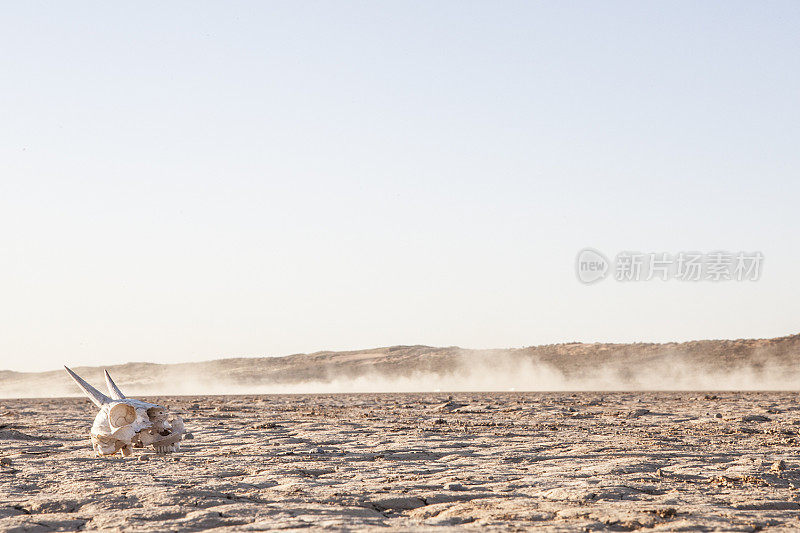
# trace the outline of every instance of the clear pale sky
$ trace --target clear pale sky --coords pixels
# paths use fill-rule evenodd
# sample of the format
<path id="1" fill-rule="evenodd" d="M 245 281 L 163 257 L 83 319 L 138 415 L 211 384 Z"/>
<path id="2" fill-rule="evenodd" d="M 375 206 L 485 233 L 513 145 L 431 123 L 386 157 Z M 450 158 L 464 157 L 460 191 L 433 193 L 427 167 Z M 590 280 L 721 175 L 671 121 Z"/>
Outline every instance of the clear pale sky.
<path id="1" fill-rule="evenodd" d="M 407 344 L 509 347 L 568 341 L 652 341 L 776 336 L 800 332 L 798 214 L 800 153 L 800 3 L 794 2 L 135 2 L 4 2 L 0 12 L 0 369 L 41 370 L 73 365 L 147 361 L 173 362 Z M 615 282 L 581 285 L 574 274 L 575 255 L 587 245 L 605 252 L 761 251 L 765 256 L 761 281 L 745 283 Z"/>

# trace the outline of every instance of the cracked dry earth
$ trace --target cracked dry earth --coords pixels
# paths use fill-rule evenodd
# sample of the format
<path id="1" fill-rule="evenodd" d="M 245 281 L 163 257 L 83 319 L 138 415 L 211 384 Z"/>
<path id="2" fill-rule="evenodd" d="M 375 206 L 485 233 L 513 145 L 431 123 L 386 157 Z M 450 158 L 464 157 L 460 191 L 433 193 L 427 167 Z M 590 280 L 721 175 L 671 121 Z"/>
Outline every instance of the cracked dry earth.
<path id="1" fill-rule="evenodd" d="M 438 394 L 384 394 L 169 397 L 148 398 L 181 413 L 193 435 L 181 452 L 164 458 L 137 449 L 134 459 L 93 458 L 87 434 L 96 409 L 85 399 L 0 400 L 0 531 L 124 530 L 129 531 L 173 531 L 209 529 L 251 531 L 297 528 L 345 530 L 532 529 L 544 531 L 719 530 L 723 531 L 800 530 L 800 473 L 797 454 L 800 407 L 795 393 L 488 393 Z"/>

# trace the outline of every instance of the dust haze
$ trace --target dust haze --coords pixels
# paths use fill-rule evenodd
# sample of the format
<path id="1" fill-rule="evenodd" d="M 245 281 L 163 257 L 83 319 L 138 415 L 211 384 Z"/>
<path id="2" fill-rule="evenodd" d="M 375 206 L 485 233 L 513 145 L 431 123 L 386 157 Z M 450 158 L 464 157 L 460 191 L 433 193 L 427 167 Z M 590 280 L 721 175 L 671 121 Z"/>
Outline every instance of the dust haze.
<path id="1" fill-rule="evenodd" d="M 635 368 L 603 367 L 595 369 L 587 368 L 578 375 L 568 375 L 554 366 L 540 361 L 520 361 L 509 354 L 503 354 L 486 361 L 466 352 L 461 367 L 445 374 L 415 371 L 406 376 L 391 376 L 374 372 L 355 377 L 331 375 L 326 379 L 284 384 L 244 385 L 231 382 L 212 380 L 191 372 L 183 373 L 176 381 L 178 388 L 169 391 L 158 388 L 140 390 L 138 394 L 222 394 L 226 395 L 257 394 L 380 393 L 464 391 L 469 392 L 492 391 L 554 391 L 729 390 L 793 390 L 798 388 L 797 374 L 777 365 L 740 367 L 727 370 L 721 369 L 711 371 L 687 361 L 653 361 Z"/>
<path id="2" fill-rule="evenodd" d="M 322 352 L 281 357 L 233 358 L 205 362 L 178 364 L 131 363 L 106 367 L 78 367 L 82 376 L 99 385 L 103 383 L 102 368 L 108 368 L 124 389 L 133 395 L 158 395 L 336 393 L 379 393 L 457 391 L 521 391 L 796 390 L 798 386 L 798 355 L 800 351 L 800 334 L 772 339 L 713 340 L 663 344 L 643 343 L 632 344 L 570 343 L 514 349 L 471 350 L 454 347 L 399 346 L 344 352 Z M 80 394 L 62 370 L 39 373 L 0 372 L 0 397 L 45 397 L 74 396 Z"/>

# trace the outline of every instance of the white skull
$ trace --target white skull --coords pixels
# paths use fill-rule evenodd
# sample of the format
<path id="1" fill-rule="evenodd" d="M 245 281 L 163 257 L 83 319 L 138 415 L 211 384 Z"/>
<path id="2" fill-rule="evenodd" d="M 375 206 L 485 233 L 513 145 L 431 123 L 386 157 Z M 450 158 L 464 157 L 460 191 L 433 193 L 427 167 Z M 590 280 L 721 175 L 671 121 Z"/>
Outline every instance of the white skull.
<path id="1" fill-rule="evenodd" d="M 181 441 L 185 432 L 183 420 L 179 417 L 171 415 L 167 409 L 159 405 L 125 397 L 105 370 L 105 377 L 110 396 L 105 395 L 87 383 L 70 369 L 65 367 L 69 374 L 93 402 L 100 408 L 91 430 L 91 441 L 97 455 L 114 455 L 120 450 L 124 456 L 130 456 L 134 447 L 152 446 L 159 453 L 175 452 L 179 450 Z"/>

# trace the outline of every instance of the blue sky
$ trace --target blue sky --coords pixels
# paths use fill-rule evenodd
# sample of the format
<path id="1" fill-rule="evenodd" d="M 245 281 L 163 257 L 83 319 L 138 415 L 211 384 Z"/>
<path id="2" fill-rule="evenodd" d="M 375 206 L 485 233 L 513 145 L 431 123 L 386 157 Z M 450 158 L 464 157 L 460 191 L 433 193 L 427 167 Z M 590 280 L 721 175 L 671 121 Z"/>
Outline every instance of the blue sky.
<path id="1" fill-rule="evenodd" d="M 797 213 L 800 131 L 800 4 L 792 2 L 547 2 L 305 2 L 38 3 L 19 2 L 0 5 L 0 253 L 0 368 L 28 370 L 130 361 L 183 361 L 405 344 L 505 347 L 569 341 L 651 341 L 774 336 L 798 332 Z M 762 279 L 748 283 L 612 282 L 583 286 L 574 277 L 574 255 L 586 245 L 606 252 L 761 251 L 765 258 Z"/>

